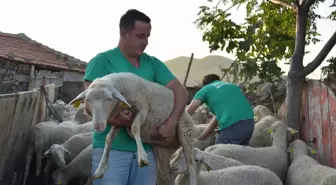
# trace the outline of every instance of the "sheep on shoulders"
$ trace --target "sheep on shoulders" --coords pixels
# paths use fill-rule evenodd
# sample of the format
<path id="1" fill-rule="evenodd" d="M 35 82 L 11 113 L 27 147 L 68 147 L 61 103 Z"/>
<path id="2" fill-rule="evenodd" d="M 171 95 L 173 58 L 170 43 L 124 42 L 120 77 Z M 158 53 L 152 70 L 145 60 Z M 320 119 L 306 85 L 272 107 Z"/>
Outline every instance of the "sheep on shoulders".
<path id="1" fill-rule="evenodd" d="M 313 153 L 317 152 L 309 147 L 308 147 L 306 143 L 301 140 L 296 140 L 289 145 L 288 150 L 290 153 L 291 163 L 288 170 L 286 185 L 336 185 L 336 169 L 319 164 L 316 160 L 308 156 L 308 149 Z"/>
<path id="2" fill-rule="evenodd" d="M 262 167 L 249 165 L 245 165 L 240 162 L 236 160 L 232 159 L 211 154 L 206 152 L 203 152 L 195 147 L 194 150 L 195 159 L 198 163 L 197 168 L 197 176 L 199 185 L 206 185 L 210 184 L 219 185 L 276 185 L 282 185 L 281 179 L 271 171 Z M 180 157 L 176 161 L 172 162 L 171 166 L 175 173 L 179 174 L 176 179 L 175 182 L 176 185 L 188 185 L 189 183 L 188 172 L 186 167 L 186 163 L 184 158 Z M 209 171 L 201 171 L 200 168 L 202 163 L 209 167 Z"/>
<path id="3" fill-rule="evenodd" d="M 293 129 L 288 127 L 282 121 L 277 121 L 270 126 L 263 130 L 270 132 L 273 139 L 273 143 L 271 147 L 266 147 L 254 148 L 249 146 L 245 146 L 230 144 L 218 144 L 209 147 L 205 149 L 205 151 L 214 154 L 235 159 L 245 164 L 251 165 L 255 165 L 270 169 L 272 171 L 279 176 L 282 181 L 285 181 L 288 166 L 287 145 L 287 141 L 286 139 L 288 135 L 287 132 L 294 134 L 298 132 Z"/>
<path id="4" fill-rule="evenodd" d="M 109 115 L 114 116 L 122 110 L 124 104 L 128 108 L 133 108 L 136 114 L 131 128 L 131 132 L 137 144 L 138 160 L 139 166 L 148 165 L 147 155 L 141 143 L 156 144 L 160 146 L 167 146 L 167 139 L 159 139 L 153 140 L 152 134 L 169 116 L 173 110 L 174 102 L 174 95 L 173 91 L 161 85 L 144 79 L 132 73 L 122 72 L 124 73 L 113 73 L 100 78 L 95 79 L 86 90 L 81 93 L 73 100 L 68 104 L 73 104 L 78 101 L 84 100 L 85 106 L 89 107 L 92 113 L 92 118 L 95 130 L 101 132 L 106 128 L 106 121 Z M 185 110 L 181 116 L 177 125 L 177 133 L 173 133 L 170 139 L 175 141 L 181 145 L 186 158 L 189 163 L 189 169 L 191 184 L 196 185 L 196 177 L 195 162 L 191 154 L 192 150 L 192 144 L 194 140 L 194 136 L 193 132 L 194 124 L 192 119 Z M 102 177 L 107 167 L 108 157 L 113 138 L 120 129 L 112 127 L 106 138 L 106 143 L 103 155 L 99 165 L 93 176 L 94 179 Z M 165 166 L 164 175 L 172 185 L 174 179 L 169 171 L 169 155 L 165 154 L 164 156 L 160 156 L 162 160 L 159 161 L 159 166 Z M 154 151 L 156 146 L 152 146 Z M 155 152 L 157 158 L 158 156 Z"/>

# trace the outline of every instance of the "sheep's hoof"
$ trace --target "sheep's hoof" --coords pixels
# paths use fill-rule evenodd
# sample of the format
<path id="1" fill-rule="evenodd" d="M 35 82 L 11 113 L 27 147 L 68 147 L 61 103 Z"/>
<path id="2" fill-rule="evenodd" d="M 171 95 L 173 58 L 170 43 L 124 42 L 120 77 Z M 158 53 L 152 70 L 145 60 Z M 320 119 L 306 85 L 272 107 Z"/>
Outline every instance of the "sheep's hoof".
<path id="1" fill-rule="evenodd" d="M 149 162 L 148 160 L 139 160 L 138 163 L 139 167 L 141 167 L 148 166 Z"/>

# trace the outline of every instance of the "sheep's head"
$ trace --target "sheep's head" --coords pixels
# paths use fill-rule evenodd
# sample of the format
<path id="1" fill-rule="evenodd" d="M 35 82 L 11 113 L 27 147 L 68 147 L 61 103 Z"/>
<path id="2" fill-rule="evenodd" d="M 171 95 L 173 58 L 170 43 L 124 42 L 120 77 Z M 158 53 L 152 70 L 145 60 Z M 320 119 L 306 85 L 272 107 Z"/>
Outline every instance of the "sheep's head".
<path id="1" fill-rule="evenodd" d="M 66 163 L 64 159 L 65 157 L 65 155 L 71 155 L 71 153 L 61 145 L 58 144 L 54 144 L 45 152 L 43 157 L 50 157 L 50 158 L 53 162 L 55 164 L 59 167 L 65 167 L 66 165 Z"/>
<path id="2" fill-rule="evenodd" d="M 293 129 L 293 128 L 288 127 L 284 122 L 280 121 L 276 121 L 269 127 L 264 129 L 262 129 L 270 134 L 271 134 L 272 138 L 274 138 L 274 134 L 278 134 L 282 135 L 285 134 L 284 138 L 285 137 L 287 141 L 287 143 L 290 143 L 296 137 L 299 132 L 298 131 Z M 280 136 L 281 138 L 283 137 L 281 136 Z"/>
<path id="3" fill-rule="evenodd" d="M 175 175 L 180 174 L 188 174 L 188 167 L 183 153 L 181 153 L 182 155 L 177 156 L 177 158 L 176 160 L 172 160 L 170 166 L 172 170 Z M 204 164 L 210 169 L 209 165 L 205 163 L 204 162 L 204 155 L 202 151 L 201 150 L 197 148 L 193 148 L 193 155 L 195 156 L 194 158 L 197 164 L 198 163 L 202 162 Z"/>
<path id="4" fill-rule="evenodd" d="M 290 159 L 292 160 L 302 155 L 308 155 L 308 152 L 312 153 L 310 154 L 315 154 L 317 153 L 316 150 L 306 145 L 308 144 L 299 139 L 298 139 L 294 141 L 288 146 L 287 152 L 290 154 Z"/>
<path id="5" fill-rule="evenodd" d="M 268 115 L 272 115 L 273 114 L 266 106 L 262 105 L 260 105 L 256 106 L 253 110 L 254 114 L 254 121 L 256 124 L 259 120 Z"/>
<path id="6" fill-rule="evenodd" d="M 112 86 L 107 84 L 106 82 L 102 83 L 98 81 L 95 84 L 95 80 L 88 88 L 88 89 L 80 93 L 76 98 L 72 100 L 69 104 L 72 105 L 84 100 L 85 107 L 88 107 L 92 114 L 92 119 L 95 131 L 102 132 L 106 129 L 107 121 L 108 117 L 112 118 L 118 114 L 122 109 L 122 108 L 126 106 L 131 107 L 129 103 L 126 101 L 125 97 Z M 124 104 L 120 104 L 121 101 Z"/>

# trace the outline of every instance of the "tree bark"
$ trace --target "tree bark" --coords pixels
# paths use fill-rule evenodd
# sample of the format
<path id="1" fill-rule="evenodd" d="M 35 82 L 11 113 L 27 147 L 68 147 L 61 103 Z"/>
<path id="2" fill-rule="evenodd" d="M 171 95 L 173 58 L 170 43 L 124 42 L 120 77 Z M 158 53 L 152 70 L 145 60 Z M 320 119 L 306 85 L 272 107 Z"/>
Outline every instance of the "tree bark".
<path id="1" fill-rule="evenodd" d="M 297 25 L 296 34 L 295 47 L 293 55 L 291 59 L 290 69 L 288 73 L 287 90 L 287 122 L 288 126 L 298 131 L 299 131 L 300 116 L 301 102 L 301 97 L 302 87 L 304 80 L 305 76 L 300 76 L 301 71 L 304 71 L 303 60 L 305 48 L 306 30 L 306 26 L 308 19 L 308 13 L 309 9 L 303 9 L 299 8 L 297 15 Z"/>

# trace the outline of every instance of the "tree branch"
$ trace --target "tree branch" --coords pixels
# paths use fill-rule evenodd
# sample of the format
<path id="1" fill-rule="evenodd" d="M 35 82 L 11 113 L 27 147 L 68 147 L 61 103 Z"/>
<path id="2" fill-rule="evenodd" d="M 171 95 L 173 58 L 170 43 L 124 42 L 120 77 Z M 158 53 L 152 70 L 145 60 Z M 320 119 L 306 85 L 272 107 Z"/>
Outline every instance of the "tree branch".
<path id="1" fill-rule="evenodd" d="M 316 0 L 305 0 L 303 3 L 303 8 L 307 10 L 309 10 L 310 7 L 314 4 Z"/>
<path id="2" fill-rule="evenodd" d="M 284 2 L 280 0 L 270 0 L 272 3 L 284 6 L 295 11 L 296 11 L 297 7 L 294 5 L 292 5 L 288 3 Z"/>
<path id="3" fill-rule="evenodd" d="M 336 43 L 336 30 L 333 34 L 321 50 L 314 60 L 311 62 L 305 67 L 300 75 L 300 76 L 304 77 L 306 76 L 315 70 L 324 60 L 332 49 Z"/>

